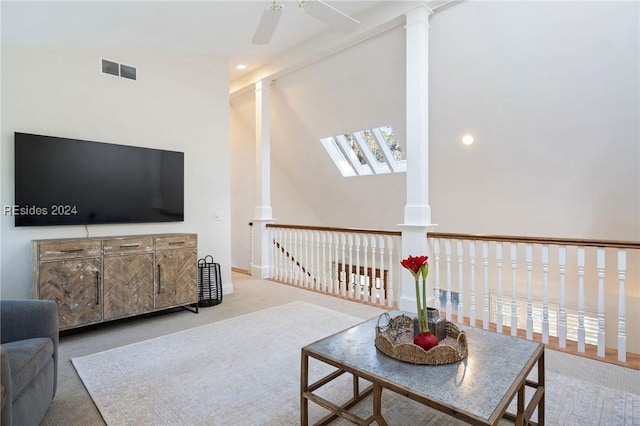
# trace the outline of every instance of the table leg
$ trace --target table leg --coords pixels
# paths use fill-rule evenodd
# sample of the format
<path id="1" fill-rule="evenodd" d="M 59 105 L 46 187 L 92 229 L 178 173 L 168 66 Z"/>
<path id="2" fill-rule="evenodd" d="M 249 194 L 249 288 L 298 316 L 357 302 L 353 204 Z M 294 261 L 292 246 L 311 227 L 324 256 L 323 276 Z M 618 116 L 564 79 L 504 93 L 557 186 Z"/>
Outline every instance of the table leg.
<path id="1" fill-rule="evenodd" d="M 353 398 L 357 398 L 360 392 L 359 389 L 359 380 L 357 376 L 355 375 L 353 375 Z"/>
<path id="2" fill-rule="evenodd" d="M 544 348 L 538 362 L 538 385 L 543 387 L 546 394 L 545 379 L 545 359 Z M 543 393 L 538 406 L 538 426 L 544 426 L 545 422 L 545 394 Z"/>
<path id="3" fill-rule="evenodd" d="M 308 388 L 308 372 L 309 360 L 307 355 L 303 351 L 301 362 L 301 377 L 300 400 L 300 420 L 302 426 L 307 426 L 309 421 L 308 416 L 308 401 L 304 395 Z"/>
<path id="4" fill-rule="evenodd" d="M 517 410 L 515 422 L 515 426 L 522 426 L 525 424 L 524 420 L 525 412 L 525 399 L 526 385 L 524 382 L 518 391 L 517 398 Z"/>
<path id="5" fill-rule="evenodd" d="M 374 382 L 373 387 L 373 413 L 376 420 L 379 426 L 388 426 L 387 422 L 383 417 L 381 411 L 381 406 L 382 386 Z"/>

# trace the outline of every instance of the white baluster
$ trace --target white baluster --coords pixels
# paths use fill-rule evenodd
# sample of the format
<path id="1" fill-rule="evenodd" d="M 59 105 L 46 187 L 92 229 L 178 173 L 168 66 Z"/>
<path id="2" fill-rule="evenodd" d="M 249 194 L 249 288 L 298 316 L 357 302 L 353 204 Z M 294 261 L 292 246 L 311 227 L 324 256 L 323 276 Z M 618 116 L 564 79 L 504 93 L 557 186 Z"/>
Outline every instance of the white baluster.
<path id="1" fill-rule="evenodd" d="M 289 229 L 290 235 L 289 235 L 291 239 L 289 244 L 285 247 L 287 254 L 287 261 L 289 264 L 291 283 L 295 285 L 296 283 L 296 274 L 295 263 L 293 260 L 293 256 L 296 250 L 296 246 L 299 240 L 296 237 L 296 231 L 293 229 Z"/>
<path id="2" fill-rule="evenodd" d="M 315 232 L 311 230 L 308 233 L 310 237 L 309 240 L 309 256 L 306 262 L 305 267 L 307 271 L 307 278 L 309 282 L 309 286 L 313 289 L 318 289 L 316 286 L 317 283 L 315 270 L 316 272 L 315 254 L 316 252 L 315 247 L 316 243 L 315 238 Z"/>
<path id="3" fill-rule="evenodd" d="M 284 253 L 285 259 L 284 257 L 288 283 L 293 283 L 293 263 L 290 258 L 290 250 L 293 244 L 293 229 L 287 229 L 286 232 L 287 236 L 286 239 L 286 243 L 283 247 Z"/>
<path id="4" fill-rule="evenodd" d="M 353 264 L 354 239 L 354 235 L 348 233 L 348 244 L 349 262 L 347 266 L 347 280 L 348 284 L 347 293 L 348 297 L 353 299 L 355 290 L 353 278 L 353 268 L 354 262 Z"/>
<path id="5" fill-rule="evenodd" d="M 471 326 L 476 327 L 476 307 L 475 284 L 475 241 L 471 240 L 469 243 L 470 270 L 470 279 L 471 295 L 470 318 L 470 322 Z"/>
<path id="6" fill-rule="evenodd" d="M 286 230 L 282 229 L 279 229 L 278 234 L 279 236 L 278 245 L 276 248 L 278 254 L 280 274 L 280 278 L 282 282 L 286 282 L 286 265 L 282 251 L 283 245 L 286 238 Z"/>
<path id="7" fill-rule="evenodd" d="M 332 270 L 335 270 L 334 275 L 334 284 L 333 286 L 334 294 L 340 294 L 342 286 L 341 285 L 340 272 L 339 268 L 341 263 L 340 253 L 341 243 L 341 235 L 338 233 L 330 233 L 333 245 L 334 255 L 333 259 Z"/>
<path id="8" fill-rule="evenodd" d="M 369 301 L 373 303 L 379 303 L 377 298 L 376 279 L 376 236 L 373 235 L 369 237 L 371 240 L 371 271 L 369 274 L 368 290 L 369 292 Z"/>
<path id="9" fill-rule="evenodd" d="M 527 296 L 526 331 L 526 337 L 529 341 L 533 339 L 533 322 L 532 295 L 532 268 L 533 252 L 533 248 L 532 244 L 526 244 L 526 257 L 527 283 Z"/>
<path id="10" fill-rule="evenodd" d="M 445 239 L 445 251 L 446 271 L 447 287 L 446 310 L 446 319 L 451 322 L 452 318 L 452 302 L 451 271 L 451 243 L 450 239 Z"/>
<path id="11" fill-rule="evenodd" d="M 314 254 L 313 252 L 314 248 L 313 231 L 310 230 L 305 232 L 309 235 L 308 256 L 305 251 L 306 258 L 304 263 L 305 275 L 309 288 L 315 289 L 314 278 Z"/>
<path id="12" fill-rule="evenodd" d="M 384 242 L 385 237 L 381 235 L 379 238 L 379 245 L 378 245 L 380 260 L 380 288 L 378 291 L 378 304 L 384 305 L 386 300 L 385 281 L 385 275 L 384 270 L 385 272 L 384 251 L 385 247 Z"/>
<path id="13" fill-rule="evenodd" d="M 311 289 L 312 285 L 310 279 L 310 272 L 309 268 L 311 263 L 309 253 L 309 247 L 310 243 L 309 238 L 310 231 L 302 231 L 303 237 L 304 257 L 299 260 L 303 281 L 304 286 Z"/>
<path id="14" fill-rule="evenodd" d="M 559 258 L 560 288 L 559 326 L 558 328 L 559 340 L 559 344 L 560 348 L 566 348 L 567 324 L 566 299 L 566 246 L 562 245 L 558 248 Z"/>
<path id="15" fill-rule="evenodd" d="M 300 284 L 301 287 L 308 287 L 308 283 L 306 279 L 306 271 L 305 267 L 303 263 L 304 262 L 305 244 L 305 239 L 307 232 L 303 230 L 298 230 L 299 240 L 299 250 L 295 258 L 299 276 Z"/>
<path id="16" fill-rule="evenodd" d="M 314 262 L 313 277 L 313 281 L 317 290 L 326 291 L 326 285 L 324 281 L 325 280 L 321 280 L 320 253 L 321 253 L 320 248 L 320 234 L 318 231 L 314 231 L 315 253 Z"/>
<path id="17" fill-rule="evenodd" d="M 392 307 L 394 303 L 395 297 L 396 286 L 398 286 L 399 281 L 399 277 L 396 277 L 394 265 L 394 238 L 390 236 L 387 238 L 388 244 L 388 251 L 389 279 L 389 287 L 387 290 L 387 306 Z M 402 252 L 399 248 L 398 253 Z"/>
<path id="18" fill-rule="evenodd" d="M 310 230 L 305 233 L 309 235 L 308 242 L 308 256 L 305 250 L 305 256 L 306 258 L 304 262 L 305 279 L 306 279 L 308 288 L 314 289 L 314 282 L 313 278 L 314 274 L 314 268 L 313 257 L 314 259 L 313 250 L 314 245 L 313 236 L 313 231 Z"/>
<path id="19" fill-rule="evenodd" d="M 334 262 L 332 266 L 332 270 L 335 270 L 334 275 L 334 294 L 341 294 L 341 289 L 343 288 L 340 270 L 340 266 L 342 262 L 341 254 L 342 240 L 341 234 L 337 233 L 331 233 L 332 237 L 334 254 Z"/>
<path id="20" fill-rule="evenodd" d="M 295 241 L 294 232 L 295 232 L 292 228 L 287 231 L 288 235 L 288 243 L 284 247 L 288 272 L 289 278 L 291 284 L 295 284 L 294 269 L 294 264 L 292 260 L 292 252 L 294 248 Z"/>
<path id="21" fill-rule="evenodd" d="M 302 232 L 299 230 L 295 230 L 295 237 L 296 241 L 295 245 L 295 250 L 293 254 L 293 263 L 296 273 L 296 284 L 301 287 L 304 287 L 302 280 L 302 272 L 300 269 L 300 257 L 303 250 L 304 250 L 302 238 Z"/>
<path id="22" fill-rule="evenodd" d="M 282 264 L 282 268 L 283 282 L 288 283 L 288 264 L 284 255 L 284 249 L 288 235 L 289 230 L 285 229 L 282 229 L 282 233 L 280 242 L 280 246 L 278 249 Z"/>
<path id="23" fill-rule="evenodd" d="M 283 274 L 279 247 L 282 242 L 282 229 L 276 229 L 276 239 L 274 244 L 274 259 L 277 263 L 277 281 L 284 282 L 283 278 Z"/>
<path id="24" fill-rule="evenodd" d="M 319 240 L 322 239 L 321 243 L 322 247 L 322 259 L 321 263 L 322 267 L 322 291 L 326 292 L 330 292 L 329 287 L 330 283 L 327 279 L 327 233 L 322 231 L 318 237 Z M 317 261 L 320 262 L 320 260 Z"/>
<path id="25" fill-rule="evenodd" d="M 284 248 L 287 243 L 288 233 L 289 231 L 286 229 L 281 229 L 281 238 L 279 242 L 280 244 L 278 251 L 280 259 L 281 265 L 281 271 L 283 282 L 287 282 L 288 276 L 288 263 L 286 257 L 284 253 Z"/>
<path id="26" fill-rule="evenodd" d="M 584 285 L 585 251 L 584 247 L 577 247 L 578 284 L 578 352 L 585 353 L 585 337 L 584 314 Z"/>
<path id="27" fill-rule="evenodd" d="M 278 241 L 278 237 L 279 231 L 277 228 L 269 228 L 270 238 L 270 245 L 272 264 L 272 276 L 274 280 L 278 281 L 278 275 L 279 271 L 278 270 L 276 246 L 276 241 Z M 250 264 L 251 265 L 253 264 L 252 260 Z"/>
<path id="28" fill-rule="evenodd" d="M 332 255 L 332 244 L 331 235 L 328 231 L 323 231 L 322 234 L 323 254 L 322 261 L 323 275 L 323 279 L 325 290 L 329 293 L 333 293 L 333 279 L 331 275 Z"/>
<path id="29" fill-rule="evenodd" d="M 354 271 L 353 265 L 350 266 L 351 270 L 350 271 L 353 281 L 353 297 L 358 300 L 361 300 L 360 272 L 360 248 L 361 250 L 360 234 L 354 234 L 355 259 L 356 265 Z"/>
<path id="30" fill-rule="evenodd" d="M 367 300 L 369 296 L 367 287 L 363 285 L 362 280 L 364 277 L 366 285 L 366 281 L 368 274 L 368 235 L 364 234 L 361 239 L 362 243 L 363 255 L 363 274 L 360 274 L 360 268 L 358 268 L 358 286 L 361 292 L 362 300 Z"/>
<path id="31" fill-rule="evenodd" d="M 271 245 L 272 263 L 274 268 L 272 277 L 273 276 L 276 281 L 279 281 L 278 277 L 281 275 L 279 269 L 277 247 L 276 243 L 280 241 L 280 229 L 276 228 L 271 228 L 271 239 L 270 241 Z"/>
<path id="32" fill-rule="evenodd" d="M 543 301 L 542 338 L 542 343 L 547 344 L 549 341 L 549 325 L 548 282 L 549 258 L 549 246 L 545 244 L 546 245 L 542 245 L 542 252 L 541 252 L 543 272 Z"/>
<path id="33" fill-rule="evenodd" d="M 440 296 L 441 292 L 440 287 L 440 246 L 438 238 L 433 238 L 433 245 L 435 260 L 435 290 L 434 294 L 435 300 L 435 305 L 436 309 L 441 310 Z"/>
<path id="34" fill-rule="evenodd" d="M 270 231 L 271 237 L 270 241 L 271 247 L 271 256 L 273 268 L 273 274 L 272 276 L 274 280 L 279 281 L 279 276 L 280 274 L 278 260 L 277 246 L 276 243 L 280 241 L 280 230 L 277 228 L 271 228 Z"/>
<path id="35" fill-rule="evenodd" d="M 346 270 L 346 251 L 348 236 L 348 234 L 341 234 L 342 259 L 340 278 L 340 287 L 342 296 L 346 296 L 348 293 L 347 285 L 348 287 L 348 282 Z"/>
<path id="36" fill-rule="evenodd" d="M 294 262 L 295 262 L 298 280 L 298 285 L 301 287 L 306 287 L 305 276 L 303 270 L 303 265 L 304 245 L 305 231 L 297 229 L 299 230 L 296 230 L 298 241 L 297 249 L 294 258 Z"/>
<path id="37" fill-rule="evenodd" d="M 296 265 L 296 261 L 299 243 L 298 239 L 299 235 L 297 231 L 292 229 L 292 243 L 289 254 L 289 259 L 292 270 L 292 277 L 294 285 L 299 285 L 299 273 L 298 269 Z"/>
<path id="38" fill-rule="evenodd" d="M 459 323 L 463 323 L 464 321 L 463 294 L 464 294 L 463 287 L 463 241 L 458 239 L 457 244 L 458 268 L 458 300 L 457 319 Z"/>
<path id="39" fill-rule="evenodd" d="M 510 245 L 511 269 L 511 279 L 512 283 L 511 288 L 511 336 L 517 336 L 518 326 L 517 303 L 517 243 L 511 242 Z"/>
<path id="40" fill-rule="evenodd" d="M 602 247 L 597 247 L 597 265 L 598 287 L 598 334 L 597 355 L 600 357 L 604 357 L 606 344 L 605 339 L 605 293 L 604 288 L 605 266 L 605 249 Z"/>
<path id="41" fill-rule="evenodd" d="M 489 244 L 485 240 L 482 244 L 483 272 L 483 329 L 489 330 L 490 317 L 489 304 L 490 304 L 489 295 L 489 281 L 488 263 Z"/>
<path id="42" fill-rule="evenodd" d="M 503 310 L 502 287 L 502 264 L 503 266 L 502 257 L 502 242 L 496 242 L 496 252 L 497 274 L 497 323 L 496 325 L 498 334 L 503 332 Z"/>
<path id="43" fill-rule="evenodd" d="M 626 362 L 626 313 L 625 290 L 626 268 L 626 250 L 622 249 L 618 249 L 618 278 L 619 282 L 618 299 L 618 361 Z"/>

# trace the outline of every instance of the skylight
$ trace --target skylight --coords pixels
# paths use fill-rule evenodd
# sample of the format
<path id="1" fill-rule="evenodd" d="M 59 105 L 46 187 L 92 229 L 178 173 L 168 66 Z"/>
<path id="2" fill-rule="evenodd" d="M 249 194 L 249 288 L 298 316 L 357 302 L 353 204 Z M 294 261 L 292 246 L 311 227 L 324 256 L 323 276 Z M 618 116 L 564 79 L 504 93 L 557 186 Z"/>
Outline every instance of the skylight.
<path id="1" fill-rule="evenodd" d="M 388 125 L 376 128 L 347 133 L 330 137 L 322 138 L 321 142 L 340 172 L 344 177 L 377 174 L 406 172 L 406 156 L 398 144 L 392 128 Z"/>

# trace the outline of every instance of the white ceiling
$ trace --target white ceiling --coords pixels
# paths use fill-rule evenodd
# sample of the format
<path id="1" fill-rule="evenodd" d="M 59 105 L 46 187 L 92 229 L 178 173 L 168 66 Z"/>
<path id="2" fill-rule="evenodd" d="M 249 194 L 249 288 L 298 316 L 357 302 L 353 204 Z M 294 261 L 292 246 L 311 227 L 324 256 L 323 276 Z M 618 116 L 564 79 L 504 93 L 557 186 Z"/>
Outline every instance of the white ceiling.
<path id="1" fill-rule="evenodd" d="M 204 53 L 230 57 L 230 77 L 231 81 L 269 62 L 273 58 L 315 36 L 335 30 L 298 9 L 297 1 L 284 1 L 285 9 L 270 45 L 252 45 L 251 39 L 266 6 L 271 0 L 249 1 L 68 1 L 1 1 L 2 44 L 15 45 L 46 46 L 85 49 L 116 49 L 157 51 L 179 53 Z M 356 18 L 377 5 L 389 2 L 377 1 L 354 1 L 326 0 L 329 4 Z M 240 63 L 246 64 L 249 68 L 242 72 L 236 70 L 235 66 Z"/>

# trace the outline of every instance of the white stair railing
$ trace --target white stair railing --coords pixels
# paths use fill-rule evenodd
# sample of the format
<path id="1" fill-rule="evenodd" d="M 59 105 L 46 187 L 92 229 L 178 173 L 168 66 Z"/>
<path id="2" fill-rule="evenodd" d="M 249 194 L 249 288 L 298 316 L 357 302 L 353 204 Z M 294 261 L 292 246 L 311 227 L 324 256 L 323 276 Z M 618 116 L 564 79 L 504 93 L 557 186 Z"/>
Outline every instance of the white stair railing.
<path id="1" fill-rule="evenodd" d="M 611 353 L 621 363 L 627 362 L 627 355 L 632 354 L 637 365 L 640 356 L 640 242 L 440 233 L 428 233 L 427 240 L 431 251 L 429 280 L 433 289 L 434 304 L 448 320 L 463 321 L 489 330 L 494 323 L 496 331 L 502 333 L 506 327 L 510 334 L 555 345 L 559 348 L 610 360 Z M 358 301 L 391 308 L 395 306 L 400 284 L 401 232 L 268 224 L 267 228 L 272 245 L 271 276 L 273 280 Z"/>
<path id="2" fill-rule="evenodd" d="M 495 323 L 496 330 L 501 334 L 506 326 L 515 337 L 520 329 L 524 338 L 549 343 L 552 338 L 559 348 L 567 349 L 571 341 L 578 353 L 587 353 L 587 347 L 594 348 L 595 356 L 604 358 L 609 349 L 617 350 L 617 361 L 626 362 L 628 353 L 640 354 L 640 309 L 627 311 L 627 305 L 640 307 L 640 242 L 499 236 L 438 233 L 428 233 L 428 240 L 434 259 L 429 277 L 433 280 L 435 307 L 444 311 L 447 319 L 463 320 L 476 327 L 476 309 L 482 309 L 482 327 L 488 329 L 490 323 Z M 451 268 L 451 245 L 456 244 L 457 268 Z M 481 247 L 482 268 L 475 269 L 477 245 Z M 482 282 L 480 295 L 476 294 L 476 284 L 478 280 Z M 441 261 L 441 247 L 444 247 L 444 266 Z M 512 285 L 503 289 L 503 279 Z M 455 291 L 450 284 L 456 281 L 458 285 Z M 478 299 L 482 301 L 480 306 L 475 306 Z"/>
<path id="3" fill-rule="evenodd" d="M 390 231 L 374 231 L 336 228 L 267 224 L 272 244 L 272 263 L 271 276 L 274 280 L 367 303 L 389 307 L 395 307 L 395 296 L 399 290 L 401 249 L 400 244 L 401 233 Z"/>

